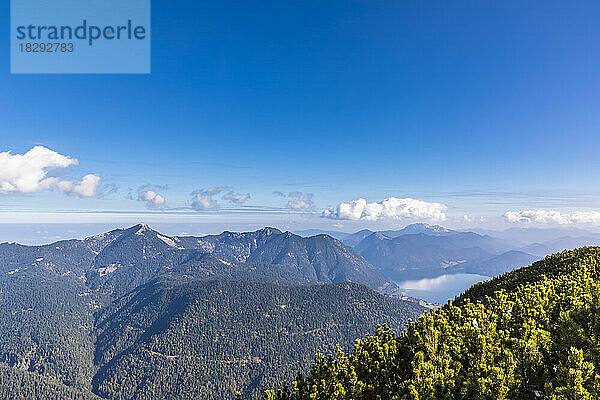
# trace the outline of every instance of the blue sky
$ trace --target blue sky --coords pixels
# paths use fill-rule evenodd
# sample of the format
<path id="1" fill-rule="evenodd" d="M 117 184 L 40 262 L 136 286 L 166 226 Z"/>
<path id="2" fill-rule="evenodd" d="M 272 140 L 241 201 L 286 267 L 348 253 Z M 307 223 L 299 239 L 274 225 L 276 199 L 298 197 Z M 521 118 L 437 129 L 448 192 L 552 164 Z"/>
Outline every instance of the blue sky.
<path id="1" fill-rule="evenodd" d="M 102 177 L 95 196 L 83 197 L 56 187 L 31 193 L 0 193 L 0 223 L 95 222 L 123 224 L 140 221 L 208 224 L 206 230 L 273 225 L 298 229 L 313 226 L 350 230 L 362 227 L 395 227 L 419 220 L 430 220 L 454 227 L 600 223 L 599 210 L 600 53 L 598 49 L 600 3 L 591 1 L 478 1 L 396 1 L 214 2 L 154 1 L 152 5 L 152 73 L 148 75 L 10 75 L 9 29 L 0 31 L 0 152 L 22 155 L 37 145 L 78 160 L 60 179 L 76 182 L 88 173 Z M 391 198 L 416 200 L 444 205 L 442 220 L 429 213 L 367 214 L 350 219 L 336 207 L 360 198 L 369 203 Z M 215 207 L 193 208 L 193 192 L 227 186 L 213 197 Z M 150 210 L 138 194 L 149 189 L 166 199 L 162 206 Z M 251 196 L 239 204 L 221 198 L 227 194 Z M 561 215 L 518 213 L 511 221 L 505 213 L 541 210 Z M 3 2 L 0 17 L 9 25 L 9 4 Z M 329 219 L 321 216 L 327 208 L 334 207 Z"/>

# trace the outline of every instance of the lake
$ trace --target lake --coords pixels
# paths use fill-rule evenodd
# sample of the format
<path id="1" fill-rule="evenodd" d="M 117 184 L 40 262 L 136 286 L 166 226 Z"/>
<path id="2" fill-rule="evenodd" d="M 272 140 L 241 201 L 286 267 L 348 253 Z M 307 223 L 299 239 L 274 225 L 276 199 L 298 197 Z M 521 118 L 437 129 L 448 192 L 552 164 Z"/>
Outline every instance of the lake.
<path id="1" fill-rule="evenodd" d="M 398 281 L 396 283 L 399 287 L 397 294 L 409 296 L 440 304 L 446 304 L 448 299 L 452 299 L 466 290 L 475 283 L 490 279 L 490 277 L 476 274 L 446 274 L 435 277 Z"/>

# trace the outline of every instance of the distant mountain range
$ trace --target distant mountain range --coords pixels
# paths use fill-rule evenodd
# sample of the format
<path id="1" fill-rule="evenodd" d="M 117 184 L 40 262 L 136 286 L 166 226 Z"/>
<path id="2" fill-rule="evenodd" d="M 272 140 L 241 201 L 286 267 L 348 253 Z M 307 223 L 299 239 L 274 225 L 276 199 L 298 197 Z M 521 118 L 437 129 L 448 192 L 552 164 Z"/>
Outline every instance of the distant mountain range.
<path id="1" fill-rule="evenodd" d="M 497 276 L 513 270 L 522 266 L 527 266 L 540 259 L 541 257 L 521 251 L 515 250 L 511 250 L 484 260 L 466 262 L 456 266 L 452 269 L 459 272 L 470 273 L 488 276 Z"/>
<path id="2" fill-rule="evenodd" d="M 438 225 L 431 225 L 423 223 L 416 223 L 407 226 L 400 230 L 393 230 L 379 231 L 378 233 L 390 238 L 396 237 L 409 234 L 425 234 L 433 236 L 442 235 L 451 232 L 451 231 Z M 375 232 L 367 229 L 364 229 L 352 234 L 348 234 L 340 239 L 343 243 L 355 248 L 360 242 Z"/>
<path id="3" fill-rule="evenodd" d="M 401 273 L 408 270 L 424 270 L 442 273 L 451 273 L 464 272 L 463 264 L 471 265 L 469 272 L 483 274 L 484 270 L 478 270 L 477 263 L 496 257 L 509 248 L 499 240 L 488 236 L 479 235 L 472 232 L 463 232 L 447 231 L 443 233 L 436 230 L 435 234 L 417 233 L 399 234 L 393 237 L 377 232 L 364 239 L 354 247 L 363 257 L 382 271 L 393 278 L 400 279 Z"/>
<path id="4" fill-rule="evenodd" d="M 373 231 L 365 229 L 352 234 L 339 235 L 343 243 L 353 248 L 369 262 L 392 279 L 401 280 L 405 278 L 429 277 L 449 273 L 471 273 L 491 276 L 503 273 L 518 267 L 529 264 L 539 258 L 538 252 L 529 254 L 526 249 L 518 250 L 512 242 L 486 234 L 450 230 L 438 225 L 431 225 L 423 223 L 416 223 L 399 230 Z"/>
<path id="5" fill-rule="evenodd" d="M 596 246 L 600 245 L 600 234 L 592 234 L 588 233 L 581 236 L 563 236 L 546 241 L 542 243 L 535 243 L 529 244 L 521 248 L 520 250 L 541 256 L 551 254 L 565 250 L 571 250 L 579 247 L 588 246 Z"/>
<path id="6" fill-rule="evenodd" d="M 399 230 L 373 231 L 366 229 L 350 234 L 337 233 L 343 243 L 353 248 L 369 262 L 386 275 L 397 281 L 407 278 L 429 277 L 451 273 L 469 273 L 492 276 L 501 274 L 530 263 L 551 254 L 565 250 L 592 245 L 600 245 L 600 234 L 593 234 L 584 230 L 566 229 L 532 229 L 512 228 L 505 231 L 491 231 L 479 230 L 475 232 L 450 230 L 438 225 L 416 223 Z"/>

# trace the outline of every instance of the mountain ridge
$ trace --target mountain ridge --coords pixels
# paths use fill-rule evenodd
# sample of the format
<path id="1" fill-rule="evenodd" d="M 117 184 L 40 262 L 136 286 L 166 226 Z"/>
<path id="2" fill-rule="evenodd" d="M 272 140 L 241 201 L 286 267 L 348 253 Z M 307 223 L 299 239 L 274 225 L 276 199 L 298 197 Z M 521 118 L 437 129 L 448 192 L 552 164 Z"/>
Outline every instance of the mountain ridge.
<path id="1" fill-rule="evenodd" d="M 146 275 L 150 273 L 148 266 L 155 261 L 178 251 L 196 250 L 212 254 L 223 262 L 242 267 L 241 264 L 274 265 L 280 276 L 284 270 L 295 277 L 292 281 L 305 284 L 338 283 L 346 280 L 364 284 L 388 294 L 395 290 L 395 284 L 350 248 L 330 236 L 320 235 L 305 238 L 270 227 L 251 232 L 224 232 L 218 235 L 209 235 L 201 237 L 187 236 L 168 236 L 152 229 L 147 224 L 138 224 L 127 228 L 118 229 L 79 240 L 75 239 L 57 242 L 42 246 L 24 246 L 16 244 L 0 244 L 0 268 L 14 269 L 23 264 L 39 264 L 60 274 L 73 274 L 86 284 L 90 284 L 97 289 L 115 272 L 121 275 Z M 155 268 L 157 275 L 167 271 Z M 112 287 L 106 286 L 103 290 L 110 291 Z M 134 278 L 132 282 L 143 283 Z"/>

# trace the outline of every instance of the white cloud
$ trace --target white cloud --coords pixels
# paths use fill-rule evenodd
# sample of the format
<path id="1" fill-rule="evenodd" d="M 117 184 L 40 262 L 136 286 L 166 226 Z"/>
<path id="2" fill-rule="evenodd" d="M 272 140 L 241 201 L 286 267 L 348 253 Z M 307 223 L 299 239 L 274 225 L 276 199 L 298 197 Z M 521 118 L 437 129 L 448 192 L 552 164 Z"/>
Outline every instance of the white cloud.
<path id="1" fill-rule="evenodd" d="M 81 197 L 91 197 L 95 196 L 99 185 L 101 181 L 100 175 L 89 174 L 84 176 L 80 182 L 64 181 L 60 181 L 57 185 L 58 189 L 70 195 L 75 195 Z"/>
<path id="2" fill-rule="evenodd" d="M 192 201 L 192 207 L 196 210 L 201 210 L 212 209 L 216 207 L 217 203 L 212 197 L 198 194 L 196 194 Z"/>
<path id="3" fill-rule="evenodd" d="M 315 206 L 312 199 L 314 194 L 310 193 L 294 192 L 290 192 L 287 196 L 294 199 L 287 202 L 287 208 L 294 210 L 302 210 L 304 211 L 312 209 Z"/>
<path id="4" fill-rule="evenodd" d="M 238 204 L 242 204 L 246 202 L 250 197 L 250 194 L 237 194 L 231 191 L 223 195 L 222 199 L 230 201 L 231 203 Z"/>
<path id="5" fill-rule="evenodd" d="M 159 208 L 165 205 L 165 197 L 157 193 L 153 190 L 143 190 L 138 193 L 138 200 L 145 202 L 147 207 L 153 209 Z"/>
<path id="6" fill-rule="evenodd" d="M 55 188 L 68 194 L 83 197 L 91 197 L 96 195 L 96 191 L 102 179 L 97 175 L 91 174 L 84 176 L 80 182 L 74 182 L 57 178 L 56 173 L 71 166 L 75 166 L 79 164 L 78 160 L 58 153 L 42 146 L 36 146 L 24 154 L 12 154 L 8 152 L 0 152 L 0 194 L 11 194 L 34 193 Z"/>
<path id="7" fill-rule="evenodd" d="M 562 225 L 571 224 L 600 224 L 600 212 L 594 211 L 579 211 L 572 213 L 564 213 L 554 210 L 547 210 L 540 209 L 536 210 L 509 211 L 504 214 L 504 216 L 509 222 L 516 223 L 528 223 L 553 224 L 558 224 Z"/>
<path id="8" fill-rule="evenodd" d="M 383 219 L 393 219 L 397 220 L 406 219 L 425 219 L 435 221 L 441 221 L 446 219 L 445 211 L 448 207 L 443 204 L 408 198 L 401 198 L 391 197 L 379 202 L 373 202 L 369 203 L 364 199 L 360 198 L 346 203 L 340 203 L 334 208 L 332 207 L 321 214 L 324 217 L 335 219 L 360 220 L 368 220 L 373 221 Z"/>
<path id="9" fill-rule="evenodd" d="M 573 223 L 577 223 L 586 224 L 584 223 L 593 224 L 600 224 L 600 212 L 594 211 L 578 211 L 572 214 L 571 214 L 570 218 Z"/>
<path id="10" fill-rule="evenodd" d="M 213 199 L 213 196 L 225 191 L 229 189 L 228 187 L 214 187 L 209 189 L 201 190 L 192 193 L 193 196 L 191 204 L 192 208 L 199 211 L 213 209 L 217 207 L 217 201 Z"/>

